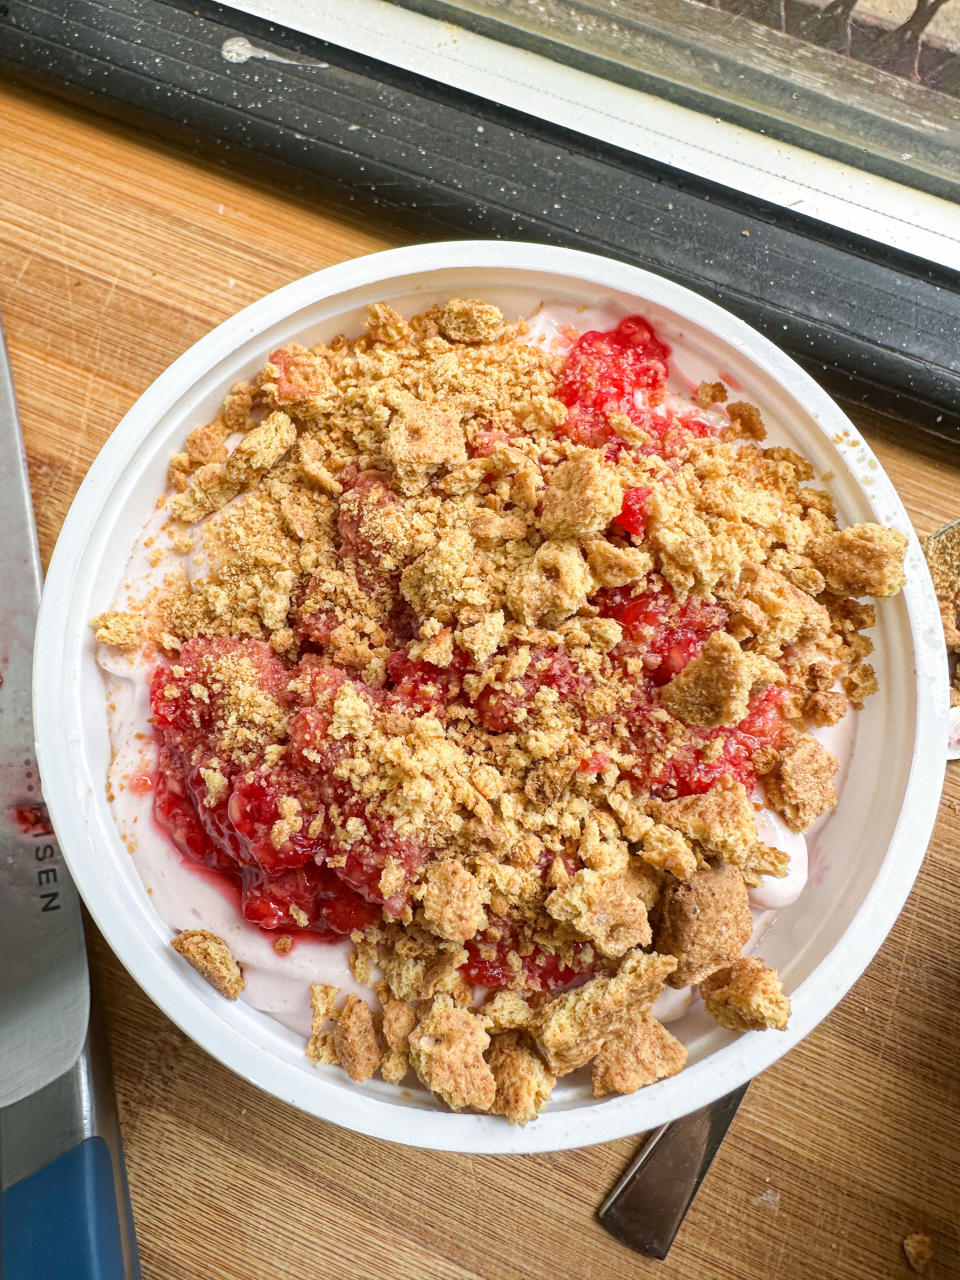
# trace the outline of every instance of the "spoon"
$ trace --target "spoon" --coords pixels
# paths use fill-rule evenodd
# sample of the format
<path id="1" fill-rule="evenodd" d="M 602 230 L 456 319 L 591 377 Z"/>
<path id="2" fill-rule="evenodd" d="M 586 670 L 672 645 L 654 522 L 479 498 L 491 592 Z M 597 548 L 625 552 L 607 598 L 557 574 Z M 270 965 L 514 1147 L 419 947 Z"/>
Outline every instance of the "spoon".
<path id="1" fill-rule="evenodd" d="M 661 1260 L 666 1257 L 676 1234 L 747 1090 L 747 1083 L 711 1104 L 652 1132 L 598 1210 L 599 1221 L 620 1241 L 644 1256 Z"/>

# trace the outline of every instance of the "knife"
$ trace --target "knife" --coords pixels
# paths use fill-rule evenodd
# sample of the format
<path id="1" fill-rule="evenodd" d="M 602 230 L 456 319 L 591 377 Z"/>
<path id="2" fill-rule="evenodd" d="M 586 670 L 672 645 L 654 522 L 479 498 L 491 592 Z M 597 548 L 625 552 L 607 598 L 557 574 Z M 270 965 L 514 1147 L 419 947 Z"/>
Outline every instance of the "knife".
<path id="1" fill-rule="evenodd" d="M 0 1274 L 4 1280 L 139 1280 L 140 1273 L 108 1059 L 95 1020 L 91 1028 L 89 979 L 80 904 L 44 807 L 35 756 L 31 694 L 33 641 L 40 595 L 41 572 L 26 463 L 3 332 L 0 326 L 0 475 L 4 479 L 0 510 Z"/>

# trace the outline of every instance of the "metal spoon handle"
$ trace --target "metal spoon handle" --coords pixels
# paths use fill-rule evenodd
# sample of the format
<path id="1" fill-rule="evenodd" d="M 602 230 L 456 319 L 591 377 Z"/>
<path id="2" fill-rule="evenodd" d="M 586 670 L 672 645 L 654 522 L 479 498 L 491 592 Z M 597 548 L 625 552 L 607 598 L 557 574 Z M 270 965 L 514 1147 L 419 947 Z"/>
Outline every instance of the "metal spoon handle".
<path id="1" fill-rule="evenodd" d="M 649 1258 L 664 1259 L 748 1087 L 744 1085 L 709 1106 L 651 1132 L 641 1148 L 600 1207 L 598 1217 L 607 1229 L 624 1244 Z"/>

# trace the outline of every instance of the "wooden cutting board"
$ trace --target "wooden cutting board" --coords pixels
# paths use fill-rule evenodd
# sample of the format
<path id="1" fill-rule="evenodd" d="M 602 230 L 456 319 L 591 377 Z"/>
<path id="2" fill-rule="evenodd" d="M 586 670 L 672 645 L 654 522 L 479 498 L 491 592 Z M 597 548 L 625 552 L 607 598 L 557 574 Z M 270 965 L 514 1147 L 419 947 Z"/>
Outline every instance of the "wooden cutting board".
<path id="1" fill-rule="evenodd" d="M 307 1117 L 244 1084 L 185 1038 L 143 995 L 99 938 L 93 942 L 94 987 L 108 1015 L 140 1248 L 146 1280 L 387 1280 L 604 1280 L 645 1275 L 671 1280 L 872 1280 L 909 1275 L 900 1242 L 911 1230 L 929 1229 L 938 1252 L 929 1276 L 960 1276 L 957 1224 L 960 1207 L 960 959 L 959 765 L 951 767 L 936 834 L 914 892 L 880 955 L 835 1012 L 805 1042 L 754 1083 L 666 1263 L 647 1263 L 612 1240 L 594 1219 L 595 1207 L 638 1145 L 632 1138 L 579 1151 L 524 1157 L 468 1157 L 402 1149 Z M 34 93 L 0 86 L 0 301 L 21 403 L 42 552 L 48 559 L 69 503 L 100 445 L 135 398 L 187 346 L 240 307 L 298 276 L 352 256 L 429 237 L 414 221 L 404 226 L 372 209 L 290 193 L 248 162 L 220 165 Z M 916 442 L 876 415 L 855 413 L 923 535 L 960 514 L 960 458 L 946 446 Z"/>

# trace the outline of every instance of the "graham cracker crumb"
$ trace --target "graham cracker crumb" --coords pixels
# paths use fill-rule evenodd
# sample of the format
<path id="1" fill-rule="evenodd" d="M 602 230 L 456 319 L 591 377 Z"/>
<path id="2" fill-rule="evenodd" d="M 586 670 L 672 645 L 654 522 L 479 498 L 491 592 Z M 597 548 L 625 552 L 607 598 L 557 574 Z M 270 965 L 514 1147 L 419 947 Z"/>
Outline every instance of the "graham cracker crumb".
<path id="1" fill-rule="evenodd" d="M 653 568 L 653 559 L 647 552 L 639 548 L 619 546 L 604 539 L 590 539 L 585 545 L 589 567 L 597 583 L 603 587 L 619 587 L 643 579 Z"/>
<path id="2" fill-rule="evenodd" d="M 836 805 L 837 799 L 833 779 L 839 766 L 838 760 L 811 735 L 799 735 L 787 746 L 775 767 L 764 779 L 766 802 L 780 814 L 792 829 L 798 831 L 805 831 L 826 811 Z"/>
<path id="3" fill-rule="evenodd" d="M 224 463 L 208 463 L 194 473 L 186 489 L 171 500 L 170 511 L 176 519 L 192 524 L 229 503 L 240 493 L 256 484 L 290 447 L 296 439 L 296 429 L 286 413 L 277 410 L 247 433 Z"/>
<path id="4" fill-rule="evenodd" d="M 479 343 L 492 341 L 503 328 L 503 315 L 498 307 L 479 300 L 451 299 L 443 308 L 439 321 L 439 326 L 445 337 L 454 342 Z"/>
<path id="5" fill-rule="evenodd" d="M 723 864 L 698 873 L 688 881 L 669 886 L 663 893 L 659 928 L 654 940 L 659 952 L 676 958 L 676 964 L 667 981 L 675 987 L 701 983 L 712 973 L 738 959 L 752 932 L 753 927 L 745 883 L 739 869 L 729 864 Z"/>
<path id="6" fill-rule="evenodd" d="M 847 697 L 843 691 L 816 691 L 807 698 L 803 706 L 803 715 L 817 727 L 825 727 L 838 723 L 847 712 L 849 706 Z"/>
<path id="7" fill-rule="evenodd" d="M 91 619 L 90 626 L 95 630 L 95 637 L 98 642 L 122 649 L 138 649 L 144 638 L 144 620 L 142 616 L 131 612 L 117 611 L 106 611 Z"/>
<path id="8" fill-rule="evenodd" d="M 786 1028 L 790 1010 L 790 1000 L 784 995 L 778 973 L 758 958 L 744 957 L 736 961 L 730 966 L 714 972 L 700 984 L 700 990 L 707 1010 L 719 1024 L 735 1031 L 762 1030 L 770 1028 L 781 1030 Z"/>
<path id="9" fill-rule="evenodd" d="M 686 723 L 711 728 L 736 725 L 746 717 L 751 696 L 766 683 L 782 684 L 786 678 L 778 665 L 761 655 L 746 653 L 734 637 L 724 632 L 715 632 L 707 641 L 700 655 L 687 664 L 684 669 L 670 680 L 661 692 L 661 704 L 676 717 Z"/>
<path id="10" fill-rule="evenodd" d="M 826 607 L 790 582 L 780 571 L 748 563 L 743 569 L 738 584 L 724 592 L 723 601 L 730 608 L 732 634 L 741 641 L 750 640 L 754 652 L 777 660 L 786 648 L 799 641 L 821 642 L 829 633 L 832 624 Z"/>
<path id="11" fill-rule="evenodd" d="M 343 492 L 342 486 L 326 466 L 324 451 L 319 441 L 310 437 L 301 437 L 298 442 L 297 459 L 301 473 L 306 481 L 332 497 L 337 497 Z"/>
<path id="12" fill-rule="evenodd" d="M 416 1022 L 416 1012 L 413 1006 L 404 1001 L 394 1000 L 389 993 L 389 984 L 378 984 L 378 993 L 382 1007 L 382 1032 L 386 1047 L 380 1065 L 381 1077 L 389 1083 L 399 1084 L 407 1074 L 409 1067 L 408 1040 Z"/>
<path id="13" fill-rule="evenodd" d="M 410 1061 L 422 1082 L 445 1101 L 455 1112 L 467 1108 L 489 1112 L 496 1098 L 496 1081 L 483 1056 L 491 1041 L 480 1019 L 466 1010 L 455 1006 L 450 996 L 441 994 L 435 997 L 409 1036 Z"/>
<path id="14" fill-rule="evenodd" d="M 363 1081 L 371 1078 L 379 1066 L 381 1056 L 372 1014 L 369 1004 L 351 993 L 346 998 L 342 1008 L 336 1013 L 333 1041 L 338 1061 L 353 1081 Z"/>
<path id="15" fill-rule="evenodd" d="M 540 524 L 547 536 L 558 539 L 581 539 L 604 530 L 621 509 L 623 492 L 617 473 L 605 461 L 600 450 L 583 449 L 557 467 L 550 478 L 543 497 Z"/>
<path id="16" fill-rule="evenodd" d="M 606 874 L 584 868 L 549 895 L 545 903 L 546 909 L 554 919 L 567 923 L 593 942 L 601 953 L 612 958 L 619 958 L 632 948 L 649 945 L 652 935 L 644 903 L 636 894 L 632 894 L 620 873 Z"/>
<path id="17" fill-rule="evenodd" d="M 816 566 L 823 575 L 830 590 L 842 595 L 886 597 L 896 594 L 903 586 L 905 579 L 903 563 L 907 542 L 906 535 L 899 530 L 883 528 L 875 524 L 865 523 L 830 532 L 815 542 L 811 551 Z"/>
<path id="18" fill-rule="evenodd" d="M 595 977 L 578 989 L 550 1000 L 540 1010 L 533 1024 L 548 1067 L 558 1077 L 580 1068 L 596 1056 L 605 1040 L 626 1021 L 646 1014 L 662 990 L 665 979 L 676 969 L 676 960 L 671 956 L 632 951 L 627 954 L 614 978 Z"/>
<path id="19" fill-rule="evenodd" d="M 515 618 L 524 623 L 555 625 L 575 613 L 587 600 L 593 588 L 592 577 L 577 543 L 572 541 L 556 542 L 544 542 L 532 557 L 516 570 L 507 586 L 506 602 Z"/>
<path id="20" fill-rule="evenodd" d="M 222 995 L 231 1000 L 236 1000 L 246 985 L 242 973 L 225 940 L 205 929 L 183 930 L 171 940 L 171 945 L 196 971 Z"/>
<path id="21" fill-rule="evenodd" d="M 494 1037 L 487 1055 L 487 1061 L 496 1083 L 496 1091 L 494 1101 L 490 1108 L 491 1113 L 504 1116 L 510 1123 L 522 1126 L 533 1120 L 548 1102 L 557 1079 L 547 1068 L 539 1056 L 516 1031 L 508 1031 Z"/>
<path id="22" fill-rule="evenodd" d="M 485 1029 L 490 1033 L 511 1030 L 517 1030 L 529 1027 L 534 1020 L 535 1015 L 527 1000 L 516 991 L 501 990 L 479 1010 Z"/>
<path id="23" fill-rule="evenodd" d="M 741 865 L 757 840 L 755 813 L 743 784 L 725 775 L 706 793 L 651 804 L 652 813 L 658 821 L 676 829 L 689 839 L 698 841 L 706 852 Z"/>
<path id="24" fill-rule="evenodd" d="M 698 869 L 698 861 L 691 845 L 680 832 L 673 827 L 658 823 L 651 826 L 643 837 L 642 848 L 642 856 L 649 865 L 657 870 L 669 872 L 678 879 L 688 880 Z"/>
<path id="25" fill-rule="evenodd" d="M 727 400 L 727 390 L 722 381 L 708 382 L 702 380 L 697 389 L 696 398 L 697 403 L 701 409 L 706 409 L 717 403 Z"/>
<path id="26" fill-rule="evenodd" d="M 449 470 L 467 461 L 464 433 L 456 414 L 434 404 L 421 401 L 408 393 L 398 391 L 388 396 L 387 401 L 392 411 L 384 447 L 385 457 L 393 468 L 402 492 L 414 493 L 423 488 L 428 477 L 440 469 Z"/>
<path id="27" fill-rule="evenodd" d="M 935 1250 L 932 1238 L 926 1232 L 913 1232 L 906 1236 L 902 1243 L 903 1252 L 910 1267 L 914 1272 L 921 1274 L 925 1272 L 935 1257 Z"/>
<path id="28" fill-rule="evenodd" d="M 649 1007 L 662 985 L 740 972 L 745 886 L 787 871 L 787 855 L 756 840 L 754 778 L 799 823 L 830 802 L 829 762 L 805 757 L 803 725 L 835 722 L 876 688 L 867 636 L 874 610 L 853 598 L 860 589 L 895 589 L 900 535 L 871 525 L 840 531 L 833 499 L 808 485 L 814 469 L 791 449 L 764 447 L 760 410 L 728 398 L 722 382 L 700 385 L 694 435 L 674 401 L 655 389 L 637 415 L 618 402 L 573 403 L 564 343 L 527 339 L 527 328 L 484 301 L 455 299 L 407 320 L 384 303 L 369 307 L 363 333 L 274 350 L 257 376 L 234 387 L 212 422 L 199 425 L 173 460 L 163 554 L 174 567 L 130 615 L 143 619 L 142 637 L 160 637 L 153 701 L 166 769 L 213 832 L 237 809 L 250 814 L 254 846 L 282 866 L 302 849 L 359 894 L 350 968 L 361 983 L 381 967 L 382 1055 L 375 1014 L 353 996 L 328 1027 L 334 1005 L 324 995 L 308 1051 L 315 1061 L 341 1062 L 357 1077 L 402 1081 L 410 1062 L 440 1097 L 528 1122 L 547 1098 L 553 1075 L 593 1060 L 598 1091 L 632 1089 L 681 1065 L 675 1041 L 649 1020 Z M 295 895 L 281 919 L 279 941 L 319 926 Z M 531 975 L 552 964 L 584 985 L 551 997 Z M 484 975 L 495 975 L 499 993 L 475 1010 Z M 771 728 L 755 751 L 748 746 L 758 719 Z"/>
<path id="29" fill-rule="evenodd" d="M 647 1014 L 629 1023 L 605 1041 L 593 1062 L 592 1081 L 594 1097 L 601 1097 L 611 1093 L 629 1094 L 660 1079 L 677 1074 L 686 1063 L 687 1049 L 659 1022 Z"/>
<path id="30" fill-rule="evenodd" d="M 475 877 L 456 861 L 446 861 L 431 865 L 426 874 L 422 902 L 425 921 L 431 929 L 441 937 L 462 943 L 475 935 L 486 921 L 479 886 Z"/>
<path id="31" fill-rule="evenodd" d="M 487 615 L 480 621 L 470 626 L 458 629 L 456 636 L 456 644 L 471 656 L 478 664 L 483 665 L 496 653 L 503 635 L 505 621 L 503 611 L 498 609 Z"/>
<path id="32" fill-rule="evenodd" d="M 761 413 L 754 405 L 741 401 L 737 401 L 727 405 L 727 410 L 733 430 L 736 434 L 746 438 L 759 441 L 765 438 L 766 432 Z"/>
<path id="33" fill-rule="evenodd" d="M 306 1056 L 317 1065 L 334 1065 L 339 1061 L 334 1042 L 334 1034 L 332 1029 L 325 1029 L 325 1025 L 333 1015 L 335 1003 L 339 993 L 338 988 L 329 985 L 313 983 L 310 987 L 310 996 L 312 1012 L 312 1022 L 311 1035 L 305 1050 Z"/>

